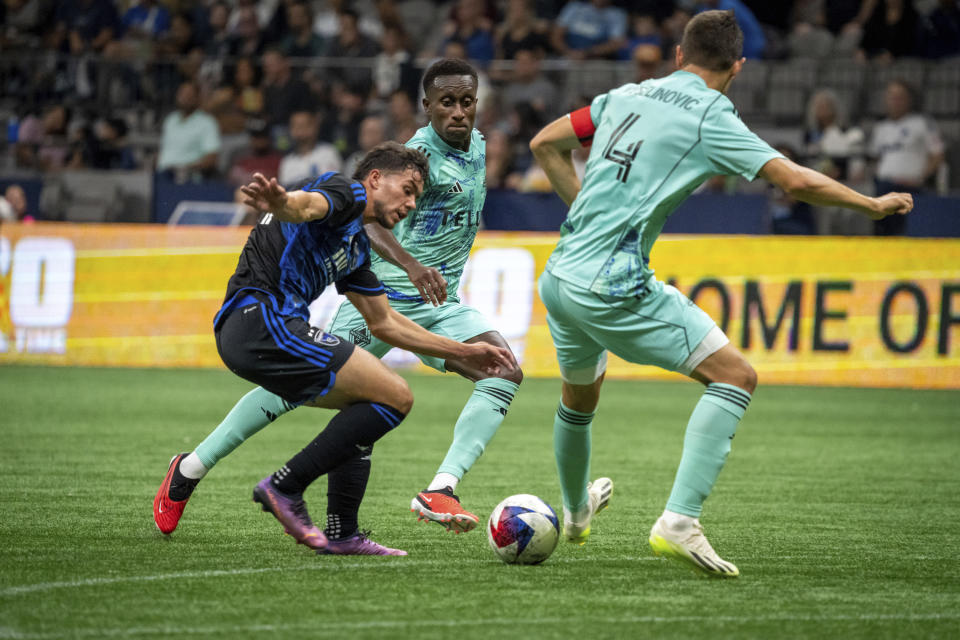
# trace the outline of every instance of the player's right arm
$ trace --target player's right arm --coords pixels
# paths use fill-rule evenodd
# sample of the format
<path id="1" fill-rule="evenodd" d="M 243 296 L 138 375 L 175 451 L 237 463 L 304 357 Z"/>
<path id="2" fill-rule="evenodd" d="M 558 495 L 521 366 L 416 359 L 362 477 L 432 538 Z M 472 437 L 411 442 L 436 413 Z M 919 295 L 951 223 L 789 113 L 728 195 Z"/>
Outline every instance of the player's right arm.
<path id="1" fill-rule="evenodd" d="M 488 375 L 498 375 L 500 371 L 518 367 L 510 350 L 494 346 L 484 342 L 462 343 L 431 333 L 393 309 L 384 294 L 372 296 L 346 290 L 345 295 L 363 317 L 372 335 L 388 344 L 421 354 L 448 359 L 462 360 L 485 371 Z"/>
<path id="2" fill-rule="evenodd" d="M 592 138 L 594 127 L 590 117 L 590 106 L 584 108 L 556 119 L 541 130 L 530 142 L 530 148 L 537 161 L 547 176 L 553 188 L 567 205 L 571 205 L 581 189 L 581 183 L 574 169 L 572 158 L 572 151 L 582 145 L 586 146 Z"/>
<path id="3" fill-rule="evenodd" d="M 241 187 L 240 191 L 246 196 L 244 203 L 262 213 L 271 212 L 280 221 L 292 223 L 300 223 L 323 219 L 329 212 L 330 202 L 322 192 L 295 191 L 289 192 L 280 185 L 275 178 L 268 179 L 260 173 L 255 173 L 251 182 Z"/>
<path id="4" fill-rule="evenodd" d="M 758 175 L 776 185 L 793 198 L 817 206 L 839 206 L 859 211 L 876 220 L 895 214 L 906 214 L 913 209 L 913 200 L 911 194 L 891 192 L 879 197 L 866 196 L 821 173 L 799 165 L 785 158 L 774 158 L 765 164 Z"/>
<path id="5" fill-rule="evenodd" d="M 447 299 L 447 283 L 438 269 L 423 265 L 406 251 L 396 238 L 393 233 L 376 223 L 365 225 L 365 230 L 371 242 L 372 247 L 377 254 L 392 264 L 404 270 L 423 298 L 437 307 Z"/>

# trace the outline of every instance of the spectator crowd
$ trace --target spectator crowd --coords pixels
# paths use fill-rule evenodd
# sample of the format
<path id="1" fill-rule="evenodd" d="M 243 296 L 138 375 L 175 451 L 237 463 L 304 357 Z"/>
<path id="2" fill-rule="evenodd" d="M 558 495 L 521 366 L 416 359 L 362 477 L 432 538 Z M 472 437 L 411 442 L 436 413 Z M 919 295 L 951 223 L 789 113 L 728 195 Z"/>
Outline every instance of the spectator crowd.
<path id="1" fill-rule="evenodd" d="M 7 168 L 52 172 L 65 169 L 154 169 L 176 182 L 228 181 L 239 186 L 256 171 L 274 174 L 286 185 L 327 170 L 350 170 L 365 150 L 386 139 L 407 140 L 424 121 L 419 109 L 421 70 L 438 56 L 469 58 L 481 71 L 478 126 L 487 136 L 488 187 L 536 191 L 549 188 L 525 146 L 535 132 L 554 117 L 586 103 L 595 91 L 575 92 L 544 71 L 544 67 L 575 69 L 580 61 L 604 60 L 630 71 L 622 80 L 640 81 L 670 72 L 674 48 L 691 16 L 704 9 L 733 9 L 745 36 L 744 55 L 750 59 L 811 59 L 883 65 L 905 58 L 949 59 L 960 54 L 960 0 L 631 0 L 190 0 L 5 0 L 0 5 L 0 117 L 6 117 Z M 800 146 L 783 146 L 784 152 L 855 186 L 874 179 L 878 188 L 916 191 L 930 186 L 944 160 L 944 144 L 934 125 L 923 114 L 909 79 L 890 78 L 884 95 L 886 118 L 867 131 L 850 118 L 842 99 L 828 89 L 811 92 Z M 862 223 L 836 212 L 800 210 L 780 195 L 774 196 L 774 227 L 785 233 L 864 233 Z M 902 229 L 876 228 L 877 233 L 900 233 Z"/>

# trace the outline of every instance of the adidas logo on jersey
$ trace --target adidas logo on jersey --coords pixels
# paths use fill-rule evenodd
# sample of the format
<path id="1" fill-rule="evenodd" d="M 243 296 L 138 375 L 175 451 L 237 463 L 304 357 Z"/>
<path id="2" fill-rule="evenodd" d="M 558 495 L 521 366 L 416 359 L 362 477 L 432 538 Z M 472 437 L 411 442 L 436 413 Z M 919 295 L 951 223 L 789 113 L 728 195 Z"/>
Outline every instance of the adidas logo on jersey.
<path id="1" fill-rule="evenodd" d="M 448 191 L 448 193 L 462 193 L 465 191 L 458 180 Z"/>

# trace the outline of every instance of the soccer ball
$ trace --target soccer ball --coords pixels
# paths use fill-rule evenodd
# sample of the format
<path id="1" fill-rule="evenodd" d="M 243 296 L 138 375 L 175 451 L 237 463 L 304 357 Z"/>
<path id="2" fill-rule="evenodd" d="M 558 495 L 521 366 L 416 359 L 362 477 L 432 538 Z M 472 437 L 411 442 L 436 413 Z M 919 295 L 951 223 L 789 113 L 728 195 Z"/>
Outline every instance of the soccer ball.
<path id="1" fill-rule="evenodd" d="M 556 514 L 549 504 L 537 497 L 529 494 L 518 494 L 505 499 L 497 505 L 491 514 L 488 523 L 488 541 L 495 554 L 504 562 L 510 564 L 537 564 L 547 559 L 556 547 L 559 537 L 559 522 Z"/>

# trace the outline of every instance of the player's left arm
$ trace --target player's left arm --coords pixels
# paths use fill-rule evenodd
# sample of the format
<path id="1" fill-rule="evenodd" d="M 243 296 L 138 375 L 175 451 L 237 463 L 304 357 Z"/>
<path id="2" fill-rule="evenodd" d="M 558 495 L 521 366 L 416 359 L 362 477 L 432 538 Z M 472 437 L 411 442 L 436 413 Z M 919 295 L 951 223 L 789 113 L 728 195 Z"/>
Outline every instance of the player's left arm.
<path id="1" fill-rule="evenodd" d="M 329 212 L 330 204 L 326 196 L 321 192 L 294 191 L 290 193 L 280 185 L 276 178 L 268 179 L 260 173 L 255 173 L 251 182 L 241 187 L 240 191 L 245 195 L 244 203 L 262 213 L 271 212 L 281 222 L 300 223 L 323 219 Z"/>
<path id="2" fill-rule="evenodd" d="M 595 128 L 591 120 L 589 106 L 556 119 L 541 130 L 530 142 L 530 149 L 547 176 L 553 188 L 567 205 L 571 205 L 581 189 L 581 183 L 575 172 L 572 160 L 572 151 L 580 146 L 587 146 L 592 139 Z"/>
<path id="3" fill-rule="evenodd" d="M 447 295 L 447 282 L 438 269 L 423 265 L 406 251 L 391 231 L 376 223 L 365 225 L 365 231 L 370 239 L 373 250 L 387 261 L 404 270 L 423 298 L 435 306 L 439 305 L 446 301 Z"/>

